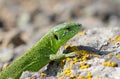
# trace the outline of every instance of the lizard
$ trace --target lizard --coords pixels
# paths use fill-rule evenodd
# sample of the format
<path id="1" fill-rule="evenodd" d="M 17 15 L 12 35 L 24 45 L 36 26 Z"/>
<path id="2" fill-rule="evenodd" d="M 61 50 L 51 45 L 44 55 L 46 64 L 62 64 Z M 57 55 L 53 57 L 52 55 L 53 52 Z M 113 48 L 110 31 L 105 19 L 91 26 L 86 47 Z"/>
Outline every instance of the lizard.
<path id="1" fill-rule="evenodd" d="M 65 22 L 67 23 L 60 24 L 56 26 L 52 29 L 46 34 L 31 48 L 20 57 L 14 61 L 7 67 L 0 72 L 0 79 L 19 79 L 23 71 L 37 71 L 49 63 L 50 61 L 55 60 L 59 60 L 59 59 L 71 56 L 75 55 L 73 54 L 75 53 L 66 54 L 62 53 L 64 54 L 56 54 L 60 47 L 65 44 L 68 40 L 77 34 L 81 29 L 82 25 L 77 23 L 71 22 Z"/>

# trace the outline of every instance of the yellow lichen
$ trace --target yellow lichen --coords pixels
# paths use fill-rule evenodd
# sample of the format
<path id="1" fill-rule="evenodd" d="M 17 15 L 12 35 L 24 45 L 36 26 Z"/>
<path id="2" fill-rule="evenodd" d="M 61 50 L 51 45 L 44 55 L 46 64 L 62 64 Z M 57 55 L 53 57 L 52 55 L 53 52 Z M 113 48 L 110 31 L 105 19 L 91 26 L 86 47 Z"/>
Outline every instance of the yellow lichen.
<path id="1" fill-rule="evenodd" d="M 77 77 L 77 79 L 86 79 L 86 77 L 84 77 L 80 75 L 80 76 Z"/>
<path id="2" fill-rule="evenodd" d="M 114 36 L 113 38 L 109 38 L 108 40 L 113 43 L 116 44 L 114 43 L 120 42 L 120 36 L 118 35 Z"/>
<path id="3" fill-rule="evenodd" d="M 69 51 L 69 52 L 78 51 L 79 51 L 78 46 L 72 46 L 72 47 L 68 45 L 66 45 L 63 47 Z"/>
<path id="4" fill-rule="evenodd" d="M 69 67 L 70 68 L 72 68 L 75 63 L 76 62 L 71 61 L 73 62 L 70 62 Z"/>
<path id="5" fill-rule="evenodd" d="M 80 60 L 76 57 L 74 58 L 73 59 L 75 63 Z"/>
<path id="6" fill-rule="evenodd" d="M 70 79 L 76 79 L 76 76 L 72 74 L 70 75 Z"/>
<path id="7" fill-rule="evenodd" d="M 87 33 L 84 31 L 82 31 L 77 34 L 81 35 L 85 35 Z"/>
<path id="8" fill-rule="evenodd" d="M 86 75 L 85 77 L 80 75 L 75 79 L 92 79 L 92 73 L 90 72 L 88 72 L 87 77 Z"/>
<path id="9" fill-rule="evenodd" d="M 117 43 L 116 42 L 114 39 L 110 38 L 108 40 L 113 43 Z"/>
<path id="10" fill-rule="evenodd" d="M 103 66 L 113 67 L 117 66 L 117 63 L 116 62 L 106 61 L 108 62 L 103 62 Z"/>
<path id="11" fill-rule="evenodd" d="M 58 77 L 58 79 L 63 79 L 63 77 Z"/>
<path id="12" fill-rule="evenodd" d="M 99 76 L 98 76 L 94 79 L 99 79 Z"/>
<path id="13" fill-rule="evenodd" d="M 84 56 L 86 55 L 89 56 L 100 56 L 92 52 L 89 52 L 85 50 L 80 50 L 76 52 L 76 54 L 82 56 L 80 55 Z"/>
<path id="14" fill-rule="evenodd" d="M 114 54 L 110 53 L 107 55 L 110 57 L 114 56 Z"/>
<path id="15" fill-rule="evenodd" d="M 88 60 L 89 56 L 87 55 L 83 56 L 80 58 L 80 61 L 86 62 L 84 61 Z"/>
<path id="16" fill-rule="evenodd" d="M 88 64 L 80 64 L 80 69 L 86 69 L 90 67 L 90 65 Z"/>
<path id="17" fill-rule="evenodd" d="M 42 77 L 45 77 L 47 75 L 44 73 L 40 73 L 41 78 Z"/>
<path id="18" fill-rule="evenodd" d="M 67 68 L 62 72 L 61 73 L 62 76 L 59 78 L 64 78 L 66 76 L 70 78 L 71 79 L 92 79 L 92 74 L 89 72 L 87 76 L 83 77 L 84 76 L 78 76 L 78 77 L 72 74 L 72 71 L 70 70 L 76 62 L 80 61 L 81 62 L 80 67 L 80 69 L 85 69 L 90 67 L 90 64 L 84 64 L 86 60 L 87 61 L 90 57 L 95 56 L 100 56 L 96 54 L 95 53 L 84 50 L 77 49 L 79 48 L 76 46 L 70 47 L 68 44 L 67 46 L 66 44 L 65 49 L 68 49 L 70 53 L 70 51 L 75 51 L 76 52 L 76 56 L 78 57 L 68 58 L 67 58 L 64 60 L 62 60 L 62 66 L 64 62 L 65 64 L 65 61 L 67 61 L 69 64 Z"/>
<path id="19" fill-rule="evenodd" d="M 92 79 L 92 73 L 90 72 L 88 72 L 87 79 Z"/>
<path id="20" fill-rule="evenodd" d="M 120 55 L 117 55 L 116 58 L 120 59 Z"/>
<path id="21" fill-rule="evenodd" d="M 118 35 L 114 37 L 117 41 L 120 41 L 120 35 L 119 37 Z"/>
<path id="22" fill-rule="evenodd" d="M 74 46 L 69 49 L 72 51 L 78 51 L 79 50 L 77 46 Z"/>
<path id="23" fill-rule="evenodd" d="M 61 59 L 60 66 L 63 67 L 64 65 L 66 60 L 64 58 L 62 61 Z"/>
<path id="24" fill-rule="evenodd" d="M 68 62 L 72 61 L 71 60 L 71 58 L 67 57 L 66 60 Z"/>
<path id="25" fill-rule="evenodd" d="M 69 76 L 71 75 L 71 70 L 68 68 L 66 68 L 63 72 L 64 75 Z"/>
<path id="26" fill-rule="evenodd" d="M 64 48 L 66 49 L 70 47 L 70 45 L 65 45 Z"/>

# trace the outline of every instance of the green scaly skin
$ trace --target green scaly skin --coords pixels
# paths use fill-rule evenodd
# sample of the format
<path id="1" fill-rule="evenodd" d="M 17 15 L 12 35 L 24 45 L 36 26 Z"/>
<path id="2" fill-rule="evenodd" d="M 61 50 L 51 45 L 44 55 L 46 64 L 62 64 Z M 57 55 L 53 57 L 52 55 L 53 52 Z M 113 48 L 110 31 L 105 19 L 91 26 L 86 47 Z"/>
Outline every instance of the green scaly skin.
<path id="1" fill-rule="evenodd" d="M 23 71 L 37 71 L 41 68 L 43 67 L 51 61 L 50 56 L 50 55 L 55 54 L 56 54 L 56 53 L 60 47 L 64 44 L 71 38 L 80 31 L 81 27 L 81 25 L 80 24 L 76 24 L 76 23 L 71 22 L 69 23 L 65 23 L 58 25 L 52 29 L 39 41 L 29 50 L 23 55 L 7 67 L 7 68 L 0 72 L 0 79 L 19 79 L 19 78 L 21 75 Z M 54 55 L 54 59 L 56 58 Z M 62 58 L 60 57 L 58 56 L 58 58 Z"/>

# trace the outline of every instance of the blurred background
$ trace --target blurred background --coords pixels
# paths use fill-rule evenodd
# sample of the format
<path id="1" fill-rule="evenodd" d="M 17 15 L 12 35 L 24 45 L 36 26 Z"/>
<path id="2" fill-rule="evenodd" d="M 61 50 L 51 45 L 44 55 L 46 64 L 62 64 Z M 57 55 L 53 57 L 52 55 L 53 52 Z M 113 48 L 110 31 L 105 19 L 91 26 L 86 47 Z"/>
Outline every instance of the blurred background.
<path id="1" fill-rule="evenodd" d="M 119 27 L 120 25 L 120 0 L 0 0 L 0 70 L 4 67 L 6 66 L 15 59 L 19 57 L 21 55 L 34 44 L 46 33 L 47 33 L 49 29 L 58 24 L 65 22 L 73 21 L 74 22 L 80 23 L 83 25 L 83 29 L 91 29 L 94 27 L 106 27 L 113 26 L 113 28 L 115 27 Z"/>

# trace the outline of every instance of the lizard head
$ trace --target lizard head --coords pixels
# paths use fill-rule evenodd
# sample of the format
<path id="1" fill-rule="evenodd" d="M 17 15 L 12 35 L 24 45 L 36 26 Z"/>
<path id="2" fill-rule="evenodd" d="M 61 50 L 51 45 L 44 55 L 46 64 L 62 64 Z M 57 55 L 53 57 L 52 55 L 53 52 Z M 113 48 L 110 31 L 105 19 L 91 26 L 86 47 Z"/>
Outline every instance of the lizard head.
<path id="1" fill-rule="evenodd" d="M 53 31 L 52 29 L 53 33 L 52 31 L 53 35 L 54 43 L 56 43 L 56 46 L 58 46 L 58 47 L 64 44 L 71 38 L 78 33 L 81 29 L 82 25 L 80 24 L 79 24 L 72 22 L 68 22 L 70 23 L 65 23 L 58 25 L 54 28 L 53 27 Z M 55 45 L 55 44 L 54 44 L 54 45 Z"/>

